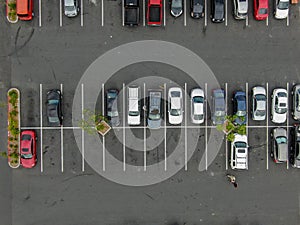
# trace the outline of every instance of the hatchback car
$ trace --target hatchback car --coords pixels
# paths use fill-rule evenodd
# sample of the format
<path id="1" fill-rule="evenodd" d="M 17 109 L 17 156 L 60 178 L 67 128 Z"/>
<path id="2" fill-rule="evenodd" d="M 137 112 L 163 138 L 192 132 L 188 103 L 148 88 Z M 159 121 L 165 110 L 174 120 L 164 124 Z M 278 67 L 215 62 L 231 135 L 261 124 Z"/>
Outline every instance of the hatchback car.
<path id="1" fill-rule="evenodd" d="M 183 109 L 182 96 L 182 92 L 181 88 L 177 87 L 173 87 L 169 89 L 168 96 L 168 109 L 169 123 L 174 125 L 182 123 L 183 117 Z"/>
<path id="2" fill-rule="evenodd" d="M 35 132 L 31 130 L 25 130 L 21 132 L 20 149 L 21 157 L 20 161 L 21 165 L 25 168 L 31 168 L 35 166 L 37 161 L 36 147 L 36 143 L 37 137 Z"/>
<path id="3" fill-rule="evenodd" d="M 192 18 L 198 19 L 204 17 L 204 0 L 191 0 L 190 5 L 191 6 L 191 10 L 190 14 Z"/>
<path id="4" fill-rule="evenodd" d="M 212 22 L 217 23 L 223 22 L 225 19 L 224 14 L 225 16 L 225 1 L 223 0 L 212 0 L 211 14 L 211 18 Z"/>
<path id="5" fill-rule="evenodd" d="M 279 88 L 275 88 L 277 89 L 274 89 L 271 97 L 272 99 L 271 114 L 271 118 L 272 122 L 277 123 L 283 123 L 285 122 L 287 118 L 288 106 L 288 97 L 287 92 L 285 89 Z"/>
<path id="6" fill-rule="evenodd" d="M 139 95 L 139 87 L 135 86 L 131 86 L 133 87 L 128 87 L 128 124 L 131 125 L 139 125 L 140 123 L 140 114 Z"/>
<path id="7" fill-rule="evenodd" d="M 294 119 L 299 121 L 300 119 L 300 84 L 298 84 L 294 86 L 292 92 L 292 115 Z"/>
<path id="8" fill-rule="evenodd" d="M 275 0 L 275 6 L 274 15 L 276 19 L 284 19 L 288 17 L 289 11 L 289 0 Z"/>
<path id="9" fill-rule="evenodd" d="M 68 17 L 73 17 L 77 16 L 79 11 L 79 7 L 78 0 L 64 0 L 64 14 Z"/>
<path id="10" fill-rule="evenodd" d="M 120 121 L 118 109 L 118 95 L 119 91 L 116 89 L 109 89 L 106 94 L 106 114 L 109 122 L 111 126 L 118 126 L 120 125 Z"/>
<path id="11" fill-rule="evenodd" d="M 204 94 L 203 90 L 199 88 L 196 88 L 191 91 L 191 119 L 194 124 L 200 124 L 204 122 Z"/>
<path id="12" fill-rule="evenodd" d="M 170 11 L 172 16 L 177 17 L 178 17 L 182 14 L 183 10 L 183 4 L 182 0 L 171 0 L 171 11 Z"/>
<path id="13" fill-rule="evenodd" d="M 291 131 L 292 141 L 291 149 L 290 153 L 290 157 L 289 157 L 291 165 L 296 168 L 300 168 L 300 124 L 295 124 Z"/>
<path id="14" fill-rule="evenodd" d="M 266 91 L 264 87 L 257 86 L 252 88 L 252 112 L 251 110 L 252 118 L 253 120 L 260 121 L 265 120 L 266 116 L 266 95 Z"/>
<path id="15" fill-rule="evenodd" d="M 235 133 L 234 136 L 234 141 L 231 142 L 231 149 L 230 164 L 232 169 L 248 169 L 248 148 L 247 137 L 246 135 L 242 135 Z"/>
<path id="16" fill-rule="evenodd" d="M 271 150 L 270 155 L 272 159 L 273 159 L 275 163 L 282 163 L 287 161 L 288 153 L 288 144 L 287 133 L 286 129 L 282 128 L 278 127 L 280 128 L 275 128 L 272 130 L 271 137 L 272 142 L 271 146 Z"/>
<path id="17" fill-rule="evenodd" d="M 248 0 L 233 0 L 233 8 L 234 18 L 237 19 L 246 19 L 248 10 Z"/>
<path id="18" fill-rule="evenodd" d="M 246 124 L 247 120 L 247 110 L 246 95 L 244 91 L 237 91 L 234 93 L 233 100 L 233 114 L 237 116 L 237 117 L 234 122 L 235 123 L 241 125 L 242 125 Z"/>
<path id="19" fill-rule="evenodd" d="M 252 1 L 254 2 L 254 16 L 256 20 L 263 20 L 267 19 L 268 15 L 268 0 L 256 0 Z"/>
<path id="20" fill-rule="evenodd" d="M 223 124 L 225 120 L 226 114 L 225 93 L 223 89 L 214 89 L 212 95 L 212 116 L 211 118 L 214 125 Z"/>
<path id="21" fill-rule="evenodd" d="M 62 125 L 63 116 L 62 113 L 62 95 L 60 90 L 56 89 L 53 89 L 47 92 L 47 114 L 48 122 L 50 126 L 58 126 Z"/>
<path id="22" fill-rule="evenodd" d="M 148 105 L 148 109 L 147 124 L 148 128 L 153 129 L 158 129 L 161 127 L 162 109 L 162 105 L 161 107 L 162 101 L 162 92 L 160 91 L 154 90 L 150 90 L 148 94 L 149 98 Z"/>

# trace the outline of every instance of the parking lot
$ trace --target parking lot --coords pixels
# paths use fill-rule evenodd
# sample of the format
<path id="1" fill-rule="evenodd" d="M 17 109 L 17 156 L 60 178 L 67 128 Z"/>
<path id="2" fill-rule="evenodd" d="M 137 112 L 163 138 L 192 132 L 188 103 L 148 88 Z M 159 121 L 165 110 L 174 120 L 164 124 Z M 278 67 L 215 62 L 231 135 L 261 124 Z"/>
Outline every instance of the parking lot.
<path id="1" fill-rule="evenodd" d="M 7 28 L 0 36 L 3 41 L 1 45 L 1 101 L 5 101 L 5 95 L 8 87 L 18 87 L 21 92 L 21 129 L 35 129 L 38 136 L 38 165 L 30 170 L 20 168 L 14 171 L 8 168 L 6 159 L 1 160 L 1 192 L 9 194 L 1 196 L 2 217 L 6 224 L 53 224 L 53 218 L 60 224 L 131 224 L 164 224 L 168 225 L 197 224 L 249 224 L 253 225 L 268 224 L 300 224 L 300 194 L 299 171 L 288 164 L 276 165 L 269 156 L 271 129 L 278 126 L 270 121 L 271 92 L 275 87 L 284 87 L 290 92 L 293 85 L 299 83 L 299 49 L 300 22 L 299 5 L 291 6 L 289 21 L 275 20 L 270 12 L 268 21 L 256 22 L 251 13 L 247 21 L 235 21 L 231 14 L 232 1 L 227 2 L 226 24 L 212 24 L 209 17 L 196 21 L 191 19 L 187 10 L 179 19 L 172 19 L 166 3 L 165 26 L 158 28 L 143 27 L 143 12 L 140 26 L 132 29 L 122 26 L 121 1 L 113 1 L 82 1 L 80 16 L 70 19 L 61 14 L 60 1 L 34 1 L 35 19 L 27 23 L 21 21 L 15 26 L 7 26 L 3 19 L 0 26 Z M 108 133 L 97 148 L 103 158 L 97 163 L 102 172 L 98 173 L 87 161 L 91 149 L 87 147 L 92 136 L 81 130 L 78 124 L 72 122 L 72 107 L 76 86 L 80 86 L 80 100 L 76 103 L 82 111 L 91 104 L 86 97 L 90 90 L 87 84 L 78 82 L 86 70 L 99 56 L 120 45 L 130 42 L 149 39 L 173 42 L 186 47 L 201 57 L 213 71 L 220 85 L 226 91 L 227 113 L 232 114 L 232 93 L 236 90 L 243 90 L 247 93 L 248 111 L 251 87 L 258 85 L 264 86 L 268 93 L 268 112 L 266 122 L 248 120 L 247 129 L 249 144 L 249 171 L 232 171 L 228 162 L 229 145 L 220 131 L 221 148 L 211 163 L 209 153 L 215 149 L 208 145 L 212 132 L 216 130 L 209 119 L 199 126 L 191 124 L 189 96 L 184 96 L 184 119 L 182 125 L 172 126 L 165 119 L 160 130 L 151 131 L 145 126 L 144 115 L 140 126 L 132 127 L 126 123 L 127 98 L 121 90 L 141 78 L 154 76 L 166 78 L 169 82 L 139 83 L 143 97 L 149 89 L 160 89 L 165 93 L 170 87 L 179 86 L 188 94 L 197 84 L 181 70 L 165 64 L 152 62 L 137 63 L 126 67 L 119 71 L 105 83 L 98 83 L 100 93 L 97 100 L 97 110 L 104 112 L 104 91 L 114 87 L 120 90 L 119 105 L 121 124 Z M 121 185 L 108 179 L 109 174 L 119 174 L 125 178 L 134 166 L 141 168 L 138 173 L 147 178 L 151 172 L 151 166 L 160 163 L 161 174 L 170 174 L 174 165 L 183 168 L 162 182 L 148 186 L 136 187 Z M 49 127 L 47 123 L 45 100 L 47 91 L 55 88 L 62 90 L 64 121 L 62 127 Z M 6 137 L 6 109 L 1 106 L 1 136 Z M 239 186 L 236 190 L 226 180 L 225 173 L 235 173 Z M 212 84 L 205 80 L 201 88 L 205 91 L 208 105 L 211 101 L 211 94 L 207 90 Z M 289 113 L 288 120 L 280 127 L 291 128 L 295 122 Z M 182 157 L 175 161 L 171 156 L 177 146 Z M 0 138 L 1 146 L 6 146 L 6 138 Z M 206 118 L 210 118 L 210 111 L 207 105 Z M 121 163 L 115 167 L 112 158 Z M 190 148 L 195 141 L 196 148 Z M 164 106 L 164 119 L 167 112 Z M 211 10 L 209 0 L 207 9 Z M 250 3 L 250 13 L 253 7 Z"/>

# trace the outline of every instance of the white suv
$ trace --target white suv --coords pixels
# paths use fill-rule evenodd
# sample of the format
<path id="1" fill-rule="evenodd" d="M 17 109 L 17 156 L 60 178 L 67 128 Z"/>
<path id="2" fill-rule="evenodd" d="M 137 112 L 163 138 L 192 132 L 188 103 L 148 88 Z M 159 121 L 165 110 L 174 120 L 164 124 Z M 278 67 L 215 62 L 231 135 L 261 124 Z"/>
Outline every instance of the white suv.
<path id="1" fill-rule="evenodd" d="M 275 0 L 275 9 L 274 14 L 276 19 L 284 19 L 288 17 L 289 11 L 289 0 Z"/>
<path id="2" fill-rule="evenodd" d="M 277 123 L 283 123 L 285 122 L 287 118 L 288 106 L 288 95 L 287 90 L 286 90 L 282 88 L 276 88 L 273 90 L 272 99 L 271 118 L 272 122 Z"/>
<path id="3" fill-rule="evenodd" d="M 234 7 L 233 12 L 234 10 L 234 18 L 237 19 L 246 19 L 248 10 L 248 0 L 233 0 Z"/>
<path id="4" fill-rule="evenodd" d="M 231 142 L 231 148 L 230 165 L 232 169 L 248 169 L 248 151 L 247 136 L 245 135 L 240 135 L 236 133 L 234 135 L 234 141 Z"/>
<path id="5" fill-rule="evenodd" d="M 78 15 L 79 9 L 78 0 L 64 0 L 64 14 L 68 17 L 74 17 Z"/>
<path id="6" fill-rule="evenodd" d="M 183 117 L 183 109 L 182 96 L 182 92 L 181 88 L 177 87 L 173 87 L 169 89 L 168 96 L 168 105 L 169 105 L 168 109 L 169 123 L 174 125 L 182 123 Z"/>
<path id="7" fill-rule="evenodd" d="M 128 125 L 139 125 L 140 123 L 140 116 L 139 97 L 139 87 L 135 86 L 131 86 L 133 87 L 128 87 Z"/>

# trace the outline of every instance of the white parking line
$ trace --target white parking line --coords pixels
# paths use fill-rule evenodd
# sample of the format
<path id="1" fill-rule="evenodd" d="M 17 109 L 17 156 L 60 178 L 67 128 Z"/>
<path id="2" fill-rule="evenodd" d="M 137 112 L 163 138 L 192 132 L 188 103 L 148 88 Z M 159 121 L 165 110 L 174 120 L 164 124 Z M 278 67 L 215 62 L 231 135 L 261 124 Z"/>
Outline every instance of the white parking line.
<path id="1" fill-rule="evenodd" d="M 123 171 L 127 170 L 126 169 L 126 147 L 125 132 L 126 131 L 125 126 L 126 126 L 125 121 L 125 96 L 126 92 L 125 89 L 125 85 L 123 82 L 123 127 L 124 125 L 123 130 Z"/>
<path id="2" fill-rule="evenodd" d="M 268 130 L 269 122 L 269 118 L 268 103 L 269 105 L 268 101 L 269 97 L 268 99 L 269 94 L 268 83 L 267 81 L 266 86 L 266 168 L 268 171 L 269 167 L 269 150 L 268 152 L 269 146 L 269 128 Z"/>
<path id="3" fill-rule="evenodd" d="M 101 25 L 104 26 L 104 0 L 101 0 Z"/>
<path id="4" fill-rule="evenodd" d="M 186 0 L 184 0 L 184 9 L 183 7 L 184 13 L 184 26 L 188 25 L 187 24 L 187 14 L 186 16 L 187 8 L 186 7 L 187 3 L 186 5 Z"/>
<path id="5" fill-rule="evenodd" d="M 204 20 L 205 18 L 204 22 L 204 26 L 207 27 L 207 0 L 205 0 L 205 9 L 204 7 L 205 13 L 205 17 Z"/>
<path id="6" fill-rule="evenodd" d="M 58 127 L 39 127 L 41 126 L 36 127 L 32 126 L 33 127 L 21 127 L 22 130 L 29 129 L 44 130 L 59 130 L 62 128 Z M 61 129 L 67 130 L 82 129 L 81 127 L 64 127 Z"/>
<path id="7" fill-rule="evenodd" d="M 42 84 L 40 84 L 40 158 L 41 164 L 40 169 L 42 173 L 43 171 L 43 128 L 42 130 L 43 124 L 43 114 L 42 109 L 43 105 L 42 100 Z"/>
<path id="8" fill-rule="evenodd" d="M 269 17 L 267 17 L 266 22 L 266 26 L 270 25 L 269 24 Z"/>
<path id="9" fill-rule="evenodd" d="M 60 28 L 62 25 L 62 0 L 60 0 L 59 4 L 61 5 L 59 6 L 60 12 L 60 16 L 59 14 L 60 22 Z"/>
<path id="10" fill-rule="evenodd" d="M 41 0 L 39 0 L 39 27 L 43 26 L 42 25 L 42 18 L 41 20 L 42 16 L 42 5 L 40 4 L 42 4 Z"/>
<path id="11" fill-rule="evenodd" d="M 246 82 L 246 101 L 247 113 L 247 115 L 249 111 L 248 109 L 249 107 L 248 108 L 249 104 L 248 101 L 249 103 L 248 93 L 248 82 Z M 248 124 L 249 118 L 247 118 L 246 123 L 246 134 L 248 138 Z"/>
<path id="12" fill-rule="evenodd" d="M 228 24 L 228 17 L 227 19 L 228 15 L 226 14 L 228 14 L 227 10 L 228 11 L 227 7 L 228 9 L 228 4 L 227 0 L 225 0 L 225 26 L 229 25 Z"/>
<path id="13" fill-rule="evenodd" d="M 289 110 L 287 110 L 287 116 L 286 125 L 287 135 L 288 145 L 289 143 Z M 287 162 L 286 164 L 288 170 L 289 168 L 289 156 L 287 156 Z M 290 93 L 289 90 L 289 84 L 287 81 L 287 84 L 286 89 L 288 94 Z M 288 97 L 288 103 L 289 101 L 289 95 Z M 289 109 L 289 103 L 287 108 Z"/>
<path id="14" fill-rule="evenodd" d="M 165 136 L 164 141 L 164 148 L 165 164 L 165 172 L 167 169 L 167 140 L 166 136 L 167 130 L 167 115 L 166 110 L 167 112 L 166 99 L 167 101 L 166 90 L 167 90 L 166 83 L 164 83 L 164 138 Z"/>
<path id="15" fill-rule="evenodd" d="M 122 0 L 122 26 L 124 26 L 124 19 L 125 21 L 124 17 L 125 15 L 124 8 L 124 0 Z"/>
<path id="16" fill-rule="evenodd" d="M 289 26 L 289 13 L 286 20 L 287 26 Z"/>
<path id="17" fill-rule="evenodd" d="M 146 5 L 145 0 L 143 0 L 143 26 L 145 26 L 146 20 Z"/>
<path id="18" fill-rule="evenodd" d="M 144 133 L 144 171 L 146 171 L 147 162 L 146 161 L 146 150 L 147 152 L 146 145 L 146 115 L 147 113 L 144 109 L 144 125 L 143 129 Z M 146 99 L 146 86 L 144 82 L 144 91 L 143 89 L 144 95 L 144 100 L 145 108 L 147 104 Z M 149 110 L 148 108 L 147 110 Z"/>
<path id="19" fill-rule="evenodd" d="M 64 144 L 63 135 L 63 125 L 62 123 L 60 127 L 61 141 L 61 172 L 65 171 L 64 170 L 64 155 L 63 142 Z M 63 95 L 63 86 L 64 85 L 60 84 L 60 89 L 62 97 Z"/>
<path id="20" fill-rule="evenodd" d="M 207 158 L 208 148 L 207 144 L 208 140 L 207 124 L 208 119 L 207 114 L 207 83 L 205 83 L 205 152 L 206 168 L 207 171 L 208 167 L 208 156 Z"/>
<path id="21" fill-rule="evenodd" d="M 226 170 L 228 170 L 228 145 L 227 136 L 225 139 L 225 154 L 226 156 L 225 159 L 226 157 L 225 161 L 226 159 L 225 165 L 226 163 Z M 225 104 L 226 114 L 227 116 L 228 101 L 228 94 L 227 83 L 225 83 Z"/>
<path id="22" fill-rule="evenodd" d="M 249 25 L 249 18 L 247 14 L 246 19 L 246 27 L 250 26 Z"/>
<path id="23" fill-rule="evenodd" d="M 102 168 L 104 172 L 105 170 L 105 150 L 106 152 L 105 145 L 105 137 L 103 134 L 103 150 L 102 154 L 103 160 L 102 164 L 103 162 L 103 166 Z M 104 98 L 105 93 L 104 88 L 104 84 L 102 84 L 102 113 L 103 117 L 105 114 L 104 103 L 105 105 Z"/>
<path id="24" fill-rule="evenodd" d="M 84 129 L 81 129 L 82 145 L 81 144 L 82 158 L 82 172 L 86 171 L 85 170 L 85 158 L 84 137 L 85 134 Z M 82 115 L 81 117 L 83 122 L 84 118 L 84 85 L 82 82 L 81 87 L 81 101 L 82 113 L 81 111 Z"/>
<path id="25" fill-rule="evenodd" d="M 185 126 L 184 130 L 185 142 L 184 146 L 185 154 L 185 171 L 187 171 L 187 84 L 186 82 L 184 87 L 185 89 L 185 104 L 184 108 L 185 120 Z"/>
<path id="26" fill-rule="evenodd" d="M 166 2 L 167 1 L 163 0 L 163 12 L 164 22 L 164 26 L 166 26 Z"/>
<path id="27" fill-rule="evenodd" d="M 81 6 L 80 10 L 81 16 L 81 26 L 82 28 L 84 23 L 83 20 L 83 0 L 81 0 Z"/>

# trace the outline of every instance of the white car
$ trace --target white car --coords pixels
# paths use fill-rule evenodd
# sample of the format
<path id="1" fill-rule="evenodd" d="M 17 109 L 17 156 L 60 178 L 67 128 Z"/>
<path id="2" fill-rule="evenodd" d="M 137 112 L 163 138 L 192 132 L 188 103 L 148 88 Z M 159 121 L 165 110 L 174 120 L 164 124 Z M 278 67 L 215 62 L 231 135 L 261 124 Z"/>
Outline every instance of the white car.
<path id="1" fill-rule="evenodd" d="M 182 92 L 181 88 L 177 87 L 173 87 L 169 89 L 168 96 L 168 109 L 169 123 L 175 125 L 182 123 L 183 117 L 183 109 L 182 96 Z"/>
<path id="2" fill-rule="evenodd" d="M 275 0 L 275 9 L 274 14 L 276 19 L 284 19 L 288 17 L 289 13 L 289 0 Z"/>
<path id="3" fill-rule="evenodd" d="M 196 88 L 191 91 L 191 117 L 192 123 L 196 124 L 200 124 L 204 122 L 204 92 L 203 90 L 199 88 Z"/>
<path id="4" fill-rule="evenodd" d="M 285 122 L 287 118 L 288 106 L 288 95 L 287 90 L 286 90 L 282 88 L 277 88 L 273 90 L 272 98 L 271 117 L 272 122 L 277 123 L 283 123 Z"/>
<path id="5" fill-rule="evenodd" d="M 246 135 L 242 135 L 235 133 L 234 136 L 234 141 L 231 142 L 231 148 L 230 165 L 232 169 L 248 169 L 248 148 L 247 137 Z"/>
<path id="6" fill-rule="evenodd" d="M 252 112 L 251 110 L 252 115 L 252 119 L 256 121 L 260 121 L 265 120 L 266 116 L 266 98 L 267 100 L 266 93 L 266 89 L 263 87 L 257 86 L 252 88 Z"/>
<path id="7" fill-rule="evenodd" d="M 139 97 L 139 87 L 135 86 L 131 86 L 133 87 L 128 87 L 128 125 L 139 125 L 140 123 L 140 116 Z"/>
<path id="8" fill-rule="evenodd" d="M 78 15 L 79 9 L 78 0 L 64 0 L 64 14 L 68 17 L 74 17 Z"/>

